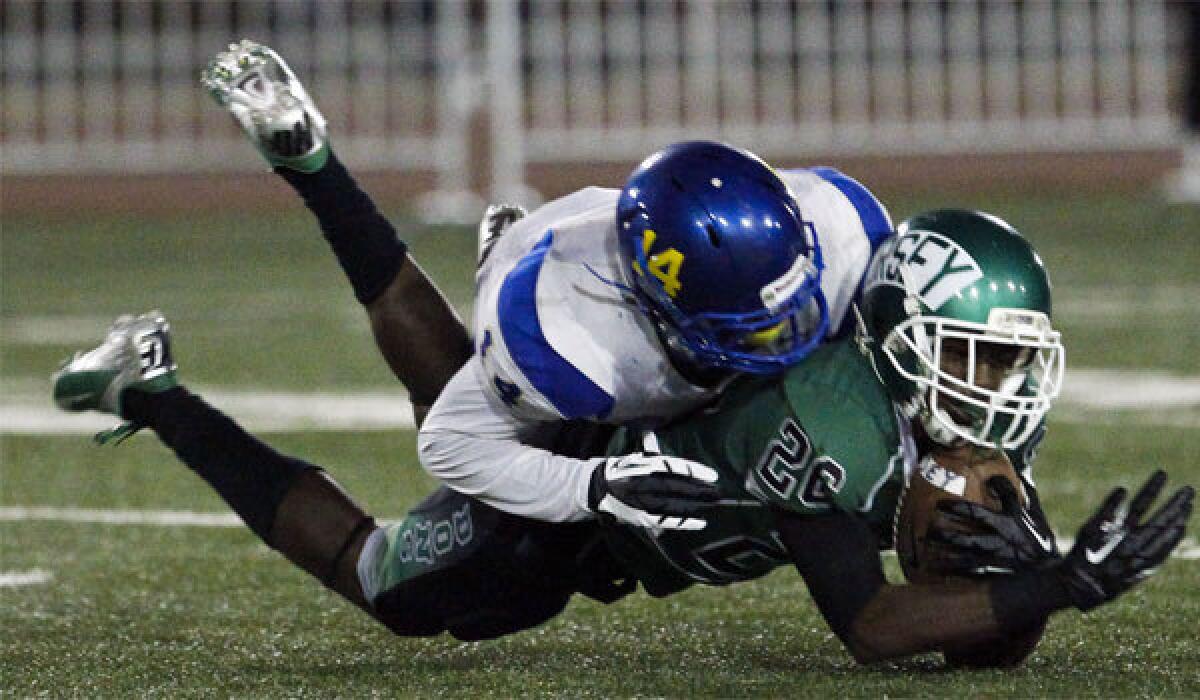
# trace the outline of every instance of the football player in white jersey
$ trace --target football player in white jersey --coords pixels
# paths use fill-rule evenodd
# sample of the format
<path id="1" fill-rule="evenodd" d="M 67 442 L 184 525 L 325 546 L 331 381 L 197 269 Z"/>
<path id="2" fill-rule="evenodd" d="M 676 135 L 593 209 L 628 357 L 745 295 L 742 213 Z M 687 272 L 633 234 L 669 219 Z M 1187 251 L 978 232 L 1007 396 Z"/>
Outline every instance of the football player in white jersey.
<path id="1" fill-rule="evenodd" d="M 792 170 L 776 176 L 758 160 L 719 144 L 689 141 L 654 154 L 636 170 L 622 190 L 589 187 L 546 204 L 511 225 L 493 244 L 479 269 L 474 324 L 476 354 L 445 389 L 420 430 L 420 459 L 441 481 L 503 510 L 545 520 L 568 521 L 592 517 L 588 497 L 596 462 L 541 450 L 552 442 L 564 420 L 654 425 L 710 402 L 735 372 L 773 374 L 800 360 L 818 343 L 841 331 L 871 252 L 892 230 L 886 211 L 863 186 L 832 169 Z M 795 223 L 795 240 L 769 237 L 758 225 L 765 220 L 778 227 Z M 772 309 L 762 299 L 775 292 L 786 302 Z"/>
<path id="2" fill-rule="evenodd" d="M 703 465 L 651 454 L 582 459 L 546 449 L 569 422 L 654 425 L 710 402 L 735 372 L 778 373 L 847 326 L 846 314 L 872 251 L 892 230 L 886 211 L 864 187 L 831 169 L 798 170 L 781 176 L 749 153 L 708 141 L 677 144 L 643 161 L 622 190 L 589 188 L 540 207 L 493 241 L 479 271 L 473 348 L 464 327 L 413 261 L 389 224 L 355 184 L 329 147 L 324 119 L 282 59 L 266 47 L 245 41 L 216 56 L 203 79 L 218 102 L 227 107 L 278 173 L 296 188 L 315 215 L 369 316 L 383 355 L 411 394 L 419 420 L 438 393 L 433 389 L 465 361 L 424 419 L 419 440 L 419 459 L 432 474 L 453 488 L 509 513 L 557 522 L 589 519 L 600 513 L 646 527 L 703 528 L 695 513 L 711 504 L 715 474 Z M 438 335 L 426 344 L 411 341 L 432 329 Z"/>

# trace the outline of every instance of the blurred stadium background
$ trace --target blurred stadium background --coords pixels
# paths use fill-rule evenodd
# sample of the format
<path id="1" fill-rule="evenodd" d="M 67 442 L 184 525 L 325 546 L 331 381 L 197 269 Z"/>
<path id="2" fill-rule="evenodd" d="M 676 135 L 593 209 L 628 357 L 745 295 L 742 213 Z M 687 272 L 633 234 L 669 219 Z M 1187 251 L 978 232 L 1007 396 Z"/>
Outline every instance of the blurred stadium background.
<path id="1" fill-rule="evenodd" d="M 0 604 L 2 691 L 16 695 L 364 695 L 368 694 L 707 695 L 853 694 L 1200 695 L 1193 622 L 1200 617 L 1200 557 L 1194 537 L 1154 581 L 1110 609 L 1057 619 L 1031 663 L 1015 673 L 923 674 L 930 662 L 858 672 L 822 625 L 792 571 L 728 590 L 691 591 L 667 602 L 638 598 L 610 608 L 579 601 L 547 628 L 493 644 L 462 645 L 446 639 L 393 641 L 239 530 L 223 505 L 149 437 L 138 436 L 116 450 L 90 447 L 84 436 L 110 422 L 55 413 L 46 377 L 70 351 L 94 342 L 117 313 L 160 306 L 174 322 L 183 377 L 282 448 L 324 464 L 376 513 L 397 516 L 431 486 L 413 456 L 411 421 L 394 381 L 376 357 L 361 313 L 306 211 L 198 85 L 198 70 L 225 44 L 245 35 L 272 45 L 290 61 L 329 119 L 334 146 L 413 246 L 414 253 L 465 314 L 471 307 L 475 220 L 488 200 L 540 201 L 589 183 L 616 186 L 639 157 L 673 140 L 713 136 L 751 148 L 779 166 L 835 164 L 877 191 L 897 220 L 932 206 L 984 207 L 1014 222 L 1041 250 L 1055 284 L 1056 319 L 1068 347 L 1068 380 L 1037 469 L 1051 519 L 1068 536 L 1111 484 L 1134 485 L 1147 470 L 1163 465 L 1177 482 L 1200 483 L 1200 210 L 1179 201 L 1200 198 L 1199 90 L 1196 86 L 1197 4 L 1155 0 L 884 2 L 493 0 L 487 2 L 6 0 L 0 8 Z"/>
<path id="2" fill-rule="evenodd" d="M 560 193 L 564 168 L 616 162 L 621 169 L 668 141 L 713 136 L 746 145 L 784 165 L 815 157 L 1008 154 L 1157 153 L 1161 172 L 1174 165 L 1182 139 L 1186 35 L 1197 22 L 1189 4 L 1144 0 L 1073 1 L 811 2 L 728 0 L 718 2 L 517 0 L 394 2 L 355 0 L 128 1 L 10 0 L 3 6 L 3 164 L 8 177 L 45 174 L 166 175 L 254 170 L 258 164 L 224 114 L 195 86 L 198 69 L 233 37 L 252 37 L 278 48 L 316 95 L 333 126 L 341 156 L 357 168 L 420 177 L 405 192 L 424 195 L 427 215 L 473 217 L 479 201 L 469 196 L 528 198 L 529 183 L 546 196 Z M 1030 158 L 1035 174 L 1047 164 Z"/>

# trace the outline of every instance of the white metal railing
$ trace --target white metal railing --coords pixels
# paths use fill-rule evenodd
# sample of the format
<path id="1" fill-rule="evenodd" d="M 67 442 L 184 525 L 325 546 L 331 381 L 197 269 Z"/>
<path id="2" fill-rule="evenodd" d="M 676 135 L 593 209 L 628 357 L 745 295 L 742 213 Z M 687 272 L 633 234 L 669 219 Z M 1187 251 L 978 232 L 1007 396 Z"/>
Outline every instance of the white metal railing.
<path id="1" fill-rule="evenodd" d="M 1179 8 L 1161 0 L 995 0 L 913 1 L 655 0 L 413 0 L 4 0 L 2 12 L 3 103 L 0 107 L 0 159 L 5 173 L 228 170 L 261 167 L 223 112 L 211 106 L 197 84 L 198 71 L 213 53 L 238 36 L 256 37 L 278 48 L 313 92 L 332 125 L 337 150 L 356 167 L 435 171 L 443 208 L 475 202 L 460 191 L 475 177 L 494 196 L 521 196 L 526 164 L 634 159 L 675 139 L 705 137 L 723 138 L 781 158 L 806 155 L 1158 147 L 1178 142 L 1177 120 L 1169 103 L 1179 48 L 1170 14 Z M 476 136 L 470 126 L 478 115 L 486 115 L 490 131 Z M 491 171 L 477 178 L 470 165 L 486 155 Z"/>
<path id="2" fill-rule="evenodd" d="M 1177 140 L 1176 118 L 1167 106 L 1169 28 L 1166 7 L 1160 0 L 1036 1 L 1022 3 L 976 0 L 898 2 L 851 0 L 793 5 L 785 2 L 650 3 L 638 14 L 636 3 L 530 0 L 530 15 L 541 20 L 520 49 L 529 65 L 530 105 L 525 119 L 516 108 L 496 116 L 496 121 L 522 123 L 527 161 L 543 163 L 586 159 L 627 160 L 675 139 L 705 136 L 728 139 L 781 155 L 1068 149 L 1115 149 L 1169 145 Z M 490 11 L 518 12 L 516 1 L 491 2 Z M 493 82 L 508 81 L 507 68 L 492 63 Z"/>
<path id="3" fill-rule="evenodd" d="M 468 90 L 460 88 L 470 60 L 467 0 L 440 0 L 436 3 L 275 0 L 202 1 L 3 0 L 2 162 L 5 173 L 242 170 L 262 166 L 224 112 L 212 105 L 198 84 L 199 71 L 215 53 L 239 37 L 251 37 L 276 47 L 307 84 L 331 124 L 339 152 L 361 168 L 436 169 L 443 190 L 466 182 Z"/>

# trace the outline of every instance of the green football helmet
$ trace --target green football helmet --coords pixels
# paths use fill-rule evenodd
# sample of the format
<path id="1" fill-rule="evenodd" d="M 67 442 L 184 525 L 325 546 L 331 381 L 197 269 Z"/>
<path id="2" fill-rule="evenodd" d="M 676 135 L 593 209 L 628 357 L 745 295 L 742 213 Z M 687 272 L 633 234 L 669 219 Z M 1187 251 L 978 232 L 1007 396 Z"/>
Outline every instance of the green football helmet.
<path id="1" fill-rule="evenodd" d="M 1032 246 L 1007 222 L 984 212 L 946 209 L 921 213 L 899 224 L 896 236 L 877 251 L 866 273 L 859 310 L 860 342 L 893 399 L 906 417 L 919 421 L 931 439 L 942 445 L 968 443 L 996 449 L 1011 449 L 1023 444 L 1035 431 L 1061 389 L 1065 354 L 1058 332 L 1051 327 L 1051 290 L 1044 266 Z"/>

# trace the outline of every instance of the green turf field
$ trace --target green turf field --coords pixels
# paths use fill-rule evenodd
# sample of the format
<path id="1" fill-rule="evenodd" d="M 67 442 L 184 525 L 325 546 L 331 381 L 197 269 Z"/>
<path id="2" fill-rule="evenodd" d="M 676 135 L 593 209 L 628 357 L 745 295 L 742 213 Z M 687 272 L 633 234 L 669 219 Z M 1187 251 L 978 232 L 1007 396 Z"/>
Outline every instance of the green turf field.
<path id="1" fill-rule="evenodd" d="M 12 696 L 480 696 L 1001 696 L 1195 696 L 1199 694 L 1200 559 L 1175 559 L 1141 589 L 1090 615 L 1059 614 L 1029 663 L 1012 672 L 942 672 L 933 656 L 878 668 L 858 669 L 817 615 L 795 573 L 783 569 L 760 581 L 723 589 L 697 588 L 663 601 L 637 594 L 611 607 L 580 599 L 546 627 L 495 642 L 464 644 L 449 638 L 398 640 L 292 567 L 241 528 L 83 523 L 9 516 L 0 521 L 0 574 L 44 572 L 47 582 L 0 587 L 0 689 Z M 47 376 L 69 351 L 95 342 L 117 313 L 160 307 L 172 321 L 183 379 L 208 391 L 386 393 L 396 385 L 375 355 L 364 319 L 315 226 L 298 205 L 280 213 L 167 221 L 4 218 L 0 246 L 0 405 L 9 417 L 48 396 Z M 1056 286 L 1056 324 L 1064 333 L 1069 367 L 1120 380 L 1093 392 L 1139 398 L 1116 410 L 1074 400 L 1056 413 L 1036 472 L 1048 511 L 1060 534 L 1069 536 L 1111 485 L 1134 486 L 1150 468 L 1165 466 L 1175 483 L 1200 481 L 1200 210 L 1167 207 L 1146 196 L 887 198 L 896 219 L 936 204 L 984 207 L 1007 216 L 1039 246 Z M 12 434 L 7 428 L 0 436 L 0 507 L 86 508 L 101 511 L 226 511 L 221 501 L 148 435 L 116 447 L 94 448 L 84 435 Z M 272 432 L 273 445 L 327 466 L 374 514 L 398 516 L 432 486 L 414 459 L 412 431 L 325 431 Z M 413 227 L 406 233 L 417 257 L 461 309 L 467 312 L 474 256 L 472 231 Z M 1184 390 L 1156 401 L 1136 379 L 1149 377 Z"/>

